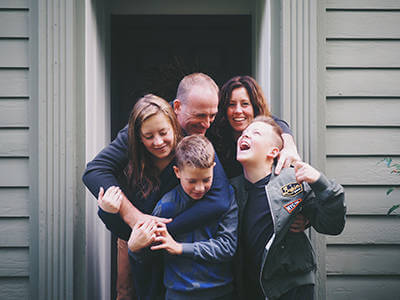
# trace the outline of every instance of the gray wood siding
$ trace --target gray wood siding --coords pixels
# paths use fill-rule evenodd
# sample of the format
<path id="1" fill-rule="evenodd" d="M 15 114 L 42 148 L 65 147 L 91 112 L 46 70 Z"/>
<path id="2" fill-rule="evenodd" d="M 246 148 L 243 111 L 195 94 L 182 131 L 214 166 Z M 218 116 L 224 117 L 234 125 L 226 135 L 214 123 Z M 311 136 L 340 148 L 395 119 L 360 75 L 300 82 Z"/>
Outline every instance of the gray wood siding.
<path id="1" fill-rule="evenodd" d="M 400 202 L 399 193 L 387 196 L 386 191 L 391 185 L 400 185 L 400 177 L 390 174 L 384 164 L 378 162 L 389 155 L 396 161 L 400 161 L 400 1 L 360 0 L 327 0 L 325 18 L 326 45 L 325 60 L 326 122 L 326 145 L 327 155 L 326 170 L 328 175 L 344 185 L 348 209 L 346 227 L 341 235 L 327 238 L 326 264 L 327 276 L 327 299 L 400 299 L 400 219 L 393 216 L 386 216 L 387 210 L 393 205 Z"/>
<path id="2" fill-rule="evenodd" d="M 28 1 L 0 1 L 0 171 L 0 299 L 30 299 L 29 285 L 30 265 L 29 259 L 30 229 L 29 218 L 30 214 L 29 191 L 29 141 L 28 107 L 29 95 L 28 87 L 29 71 L 29 56 L 28 52 L 29 42 L 29 18 Z"/>

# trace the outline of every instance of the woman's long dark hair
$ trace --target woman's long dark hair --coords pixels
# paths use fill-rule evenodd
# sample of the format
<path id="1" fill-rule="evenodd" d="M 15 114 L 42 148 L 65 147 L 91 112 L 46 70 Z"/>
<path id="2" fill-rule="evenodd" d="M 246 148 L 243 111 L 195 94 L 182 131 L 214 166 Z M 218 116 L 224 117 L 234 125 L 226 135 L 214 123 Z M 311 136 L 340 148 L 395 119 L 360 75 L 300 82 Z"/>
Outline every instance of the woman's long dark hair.
<path id="1" fill-rule="evenodd" d="M 251 77 L 246 75 L 247 76 L 236 76 L 227 81 L 222 87 L 219 92 L 219 98 L 218 113 L 214 122 L 207 135 L 213 143 L 213 144 L 222 164 L 226 168 L 227 164 L 236 162 L 236 141 L 233 135 L 233 129 L 230 124 L 227 117 L 227 111 L 231 98 L 233 90 L 241 87 L 245 88 L 249 96 L 254 112 L 254 117 L 261 115 L 270 117 L 270 110 L 267 101 L 261 88 L 255 80 Z"/>

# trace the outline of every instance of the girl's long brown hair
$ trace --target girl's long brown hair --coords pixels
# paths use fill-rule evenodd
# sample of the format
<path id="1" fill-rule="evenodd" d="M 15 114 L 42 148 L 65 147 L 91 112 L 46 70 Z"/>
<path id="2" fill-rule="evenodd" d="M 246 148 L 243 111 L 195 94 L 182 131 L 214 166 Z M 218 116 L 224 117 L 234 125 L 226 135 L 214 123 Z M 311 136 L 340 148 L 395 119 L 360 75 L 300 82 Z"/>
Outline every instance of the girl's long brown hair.
<path id="1" fill-rule="evenodd" d="M 128 129 L 128 155 L 129 161 L 126 172 L 130 188 L 136 186 L 145 199 L 151 192 L 159 189 L 159 176 L 160 172 L 154 163 L 154 158 L 144 146 L 141 139 L 141 128 L 144 121 L 157 114 L 164 114 L 170 122 L 174 133 L 173 149 L 181 138 L 181 130 L 172 108 L 165 100 L 152 94 L 148 94 L 139 99 L 133 108 L 129 118 Z"/>

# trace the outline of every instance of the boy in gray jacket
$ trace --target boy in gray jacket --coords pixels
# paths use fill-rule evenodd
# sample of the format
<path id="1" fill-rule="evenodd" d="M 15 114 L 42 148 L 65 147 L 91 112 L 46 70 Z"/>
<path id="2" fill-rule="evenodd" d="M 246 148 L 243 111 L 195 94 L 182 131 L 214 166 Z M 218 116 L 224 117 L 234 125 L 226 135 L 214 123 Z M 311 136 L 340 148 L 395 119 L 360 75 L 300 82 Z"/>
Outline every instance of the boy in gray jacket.
<path id="1" fill-rule="evenodd" d="M 323 174 L 304 162 L 296 162 L 294 168 L 285 168 L 278 176 L 274 176 L 274 161 L 282 147 L 281 130 L 271 118 L 263 116 L 259 116 L 244 130 L 237 144 L 237 159 L 243 165 L 244 175 L 232 179 L 231 182 L 236 191 L 236 196 L 239 208 L 239 237 L 238 260 L 236 264 L 236 279 L 239 298 L 248 299 L 313 299 L 316 267 L 315 255 L 307 235 L 303 232 L 290 232 L 289 228 L 296 215 L 300 212 L 307 217 L 311 225 L 317 231 L 325 234 L 336 235 L 341 233 L 345 224 L 345 208 L 343 188 L 338 184 L 327 179 Z"/>

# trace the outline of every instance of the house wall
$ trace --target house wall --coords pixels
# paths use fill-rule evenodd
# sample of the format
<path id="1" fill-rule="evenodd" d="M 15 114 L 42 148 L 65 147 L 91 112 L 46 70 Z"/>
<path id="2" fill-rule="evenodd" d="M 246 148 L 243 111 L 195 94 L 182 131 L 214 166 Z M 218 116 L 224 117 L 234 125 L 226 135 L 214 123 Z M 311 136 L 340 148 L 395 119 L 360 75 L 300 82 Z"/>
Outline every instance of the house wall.
<path id="1" fill-rule="evenodd" d="M 399 185 L 399 177 L 389 172 L 385 164 L 378 162 L 389 155 L 398 162 L 400 157 L 400 1 L 362 1 L 326 0 L 323 18 L 325 27 L 324 78 L 326 109 L 326 169 L 329 176 L 337 179 L 345 188 L 348 210 L 346 228 L 340 236 L 327 238 L 326 262 L 327 280 L 327 299 L 398 299 L 400 292 L 400 220 L 393 216 L 386 216 L 387 210 L 393 205 L 400 202 L 398 192 L 388 197 L 385 191 L 392 185 Z"/>
<path id="2" fill-rule="evenodd" d="M 30 99 L 28 77 L 29 79 L 29 11 L 27 1 L 0 1 L 0 8 L 0 299 L 25 299 L 29 297 L 29 287 L 30 265 L 29 261 L 30 239 L 30 231 L 29 226 L 30 218 L 29 190 L 30 186 L 29 173 L 29 138 L 30 130 L 28 116 L 28 106 Z"/>

